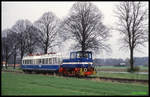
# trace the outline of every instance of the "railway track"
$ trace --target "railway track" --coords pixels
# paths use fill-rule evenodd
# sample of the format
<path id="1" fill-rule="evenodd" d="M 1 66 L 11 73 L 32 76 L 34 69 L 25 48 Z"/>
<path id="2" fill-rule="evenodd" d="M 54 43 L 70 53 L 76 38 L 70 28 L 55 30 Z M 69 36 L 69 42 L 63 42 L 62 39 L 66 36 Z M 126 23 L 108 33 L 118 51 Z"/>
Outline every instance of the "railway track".
<path id="1" fill-rule="evenodd" d="M 117 78 L 103 77 L 93 77 L 90 76 L 86 77 L 77 77 L 81 79 L 92 80 L 98 80 L 96 81 L 101 80 L 110 81 L 114 82 L 127 83 L 133 83 L 137 82 L 135 83 L 149 84 L 149 80 L 133 79 L 129 79 L 121 78 Z M 19 71 L 7 70 L 2 70 L 2 71 L 6 72 L 10 72 L 21 73 L 25 73 L 23 71 Z M 54 75 L 52 74 L 41 74 L 44 75 Z M 68 76 L 64 76 L 67 77 L 68 79 Z M 59 76 L 58 74 L 57 76 Z"/>

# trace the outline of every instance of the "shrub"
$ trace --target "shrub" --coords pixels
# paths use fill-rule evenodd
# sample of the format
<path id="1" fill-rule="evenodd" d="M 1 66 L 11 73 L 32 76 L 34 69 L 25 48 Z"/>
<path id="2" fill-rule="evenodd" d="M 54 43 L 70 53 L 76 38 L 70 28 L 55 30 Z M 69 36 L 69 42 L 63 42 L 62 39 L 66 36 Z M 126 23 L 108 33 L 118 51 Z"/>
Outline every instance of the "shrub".
<path id="1" fill-rule="evenodd" d="M 128 69 L 127 67 L 127 72 L 139 72 L 140 71 L 140 67 L 139 66 L 135 66 L 132 71 L 130 67 Z"/>

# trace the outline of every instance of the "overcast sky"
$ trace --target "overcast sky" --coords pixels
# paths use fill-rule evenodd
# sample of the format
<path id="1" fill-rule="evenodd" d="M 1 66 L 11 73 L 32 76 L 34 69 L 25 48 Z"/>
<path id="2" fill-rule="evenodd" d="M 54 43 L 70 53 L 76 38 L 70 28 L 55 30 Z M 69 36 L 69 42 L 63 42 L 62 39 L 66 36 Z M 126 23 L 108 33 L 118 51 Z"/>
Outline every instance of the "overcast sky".
<path id="1" fill-rule="evenodd" d="M 2 2 L 2 30 L 9 28 L 10 28 L 14 25 L 17 20 L 23 19 L 27 19 L 31 21 L 33 23 L 41 17 L 45 12 L 52 11 L 58 18 L 63 19 L 68 14 L 70 9 L 75 2 Z M 95 55 L 94 56 L 94 57 L 105 58 L 122 58 L 124 59 L 128 57 L 129 59 L 129 52 L 119 50 L 120 46 L 119 41 L 119 32 L 115 31 L 111 31 L 112 36 L 108 42 L 109 43 L 111 44 L 112 52 L 111 54 L 106 52 Z M 103 22 L 106 26 L 110 27 L 114 27 L 116 21 L 117 21 L 115 16 L 114 15 L 114 10 L 116 6 L 115 5 L 120 3 L 118 2 L 106 2 L 102 1 L 104 2 L 91 2 L 93 3 L 100 9 L 104 17 Z M 140 50 L 144 52 L 143 53 L 135 51 L 135 57 L 143 57 L 148 56 L 148 43 L 146 43 L 147 47 L 141 47 Z M 63 49 L 60 51 L 64 52 L 67 57 L 70 51 L 68 45 L 72 44 L 68 41 L 66 44 L 67 46 Z M 148 3 L 147 4 L 148 6 Z"/>

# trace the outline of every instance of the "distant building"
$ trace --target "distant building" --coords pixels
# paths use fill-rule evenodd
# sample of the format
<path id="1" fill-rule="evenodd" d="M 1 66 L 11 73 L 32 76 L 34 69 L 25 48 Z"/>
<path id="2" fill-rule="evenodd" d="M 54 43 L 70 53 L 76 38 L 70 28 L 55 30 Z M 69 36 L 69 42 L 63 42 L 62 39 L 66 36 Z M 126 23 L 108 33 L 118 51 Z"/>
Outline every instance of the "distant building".
<path id="1" fill-rule="evenodd" d="M 121 63 L 118 65 L 123 66 L 127 66 L 126 63 Z"/>
<path id="2" fill-rule="evenodd" d="M 4 60 L 2 63 L 2 66 L 5 66 L 6 64 L 6 62 Z"/>
<path id="3" fill-rule="evenodd" d="M 15 64 L 16 67 L 19 67 L 21 65 L 19 64 Z M 8 64 L 9 67 L 10 65 L 10 67 L 15 65 L 13 64 Z"/>

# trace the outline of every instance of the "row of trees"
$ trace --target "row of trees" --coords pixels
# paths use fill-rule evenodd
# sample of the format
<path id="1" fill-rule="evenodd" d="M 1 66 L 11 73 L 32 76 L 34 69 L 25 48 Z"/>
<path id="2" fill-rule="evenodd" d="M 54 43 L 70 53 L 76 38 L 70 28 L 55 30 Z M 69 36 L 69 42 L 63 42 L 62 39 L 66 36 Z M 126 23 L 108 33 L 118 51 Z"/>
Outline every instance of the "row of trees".
<path id="1" fill-rule="evenodd" d="M 109 51 L 111 50 L 109 46 L 110 45 L 105 43 L 109 39 L 110 35 L 110 29 L 103 24 L 102 19 L 103 21 L 103 16 L 101 12 L 94 4 L 90 3 L 79 2 L 74 4 L 73 5 L 69 14 L 64 20 L 60 20 L 51 12 L 44 13 L 43 16 L 32 24 L 29 20 L 21 20 L 17 21 L 15 25 L 11 28 L 3 31 L 2 44 L 2 55 L 4 59 L 5 57 L 6 63 L 7 63 L 9 56 L 13 55 L 15 61 L 17 54 L 19 54 L 21 58 L 26 54 L 30 54 L 34 53 L 38 49 L 42 49 L 43 53 L 47 53 L 50 48 L 60 45 L 63 41 L 65 41 L 70 38 L 76 41 L 76 42 L 73 48 L 77 49 L 82 51 L 91 50 L 95 52 L 103 50 Z M 118 22 L 119 24 L 117 30 L 119 30 L 124 36 L 122 40 L 124 45 L 129 48 L 131 57 L 130 58 L 131 69 L 133 69 L 133 52 L 135 47 L 142 44 L 147 41 L 148 35 L 147 30 L 147 26 L 145 26 L 145 16 L 147 16 L 147 10 L 143 11 L 143 7 L 141 3 L 142 2 L 121 2 L 117 7 L 116 13 L 119 20 Z"/>
<path id="2" fill-rule="evenodd" d="M 16 56 L 19 55 L 21 59 L 22 59 L 24 55 L 29 54 L 33 54 L 38 49 L 40 49 L 44 52 L 42 53 L 47 53 L 48 49 L 58 44 L 58 43 L 55 38 L 57 37 L 57 26 L 56 26 L 58 22 L 58 18 L 51 12 L 46 12 L 48 13 L 43 14 L 43 16 L 33 24 L 28 20 L 18 20 L 15 25 L 12 26 L 12 28 L 4 30 L 2 33 L 2 60 L 5 60 L 6 62 L 6 69 L 7 67 L 8 60 L 12 55 L 14 58 L 14 65 L 16 61 Z"/>

